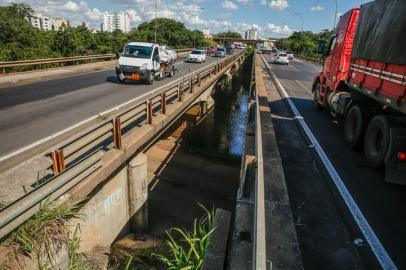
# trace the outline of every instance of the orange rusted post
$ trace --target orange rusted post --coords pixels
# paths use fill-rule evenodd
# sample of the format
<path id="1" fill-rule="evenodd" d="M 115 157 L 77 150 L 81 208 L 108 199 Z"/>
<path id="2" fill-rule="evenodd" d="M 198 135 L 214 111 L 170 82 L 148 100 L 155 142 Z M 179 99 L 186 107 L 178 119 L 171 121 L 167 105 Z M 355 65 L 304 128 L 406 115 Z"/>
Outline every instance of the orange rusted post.
<path id="1" fill-rule="evenodd" d="M 58 162 L 58 158 L 57 151 L 52 151 L 50 154 L 52 161 L 52 166 L 53 172 L 55 176 L 59 174 Z"/>
<path id="2" fill-rule="evenodd" d="M 58 153 L 58 161 L 59 172 L 61 172 L 65 170 L 65 163 L 63 150 L 59 150 Z"/>
<path id="3" fill-rule="evenodd" d="M 150 125 L 152 124 L 152 116 L 153 118 L 152 111 L 152 102 L 153 101 L 149 100 L 147 102 L 147 124 Z"/>
<path id="4" fill-rule="evenodd" d="M 113 122 L 113 126 L 114 144 L 116 149 L 122 149 L 121 130 L 121 121 L 119 117 L 115 118 L 114 118 Z"/>
<path id="5" fill-rule="evenodd" d="M 193 93 L 193 75 L 190 79 L 189 84 L 189 92 L 192 93 Z"/>
<path id="6" fill-rule="evenodd" d="M 161 96 L 161 112 L 162 114 L 166 114 L 166 93 L 162 93 Z"/>
<path id="7" fill-rule="evenodd" d="M 183 83 L 182 83 L 178 85 L 178 101 L 181 102 L 182 102 L 183 96 Z"/>

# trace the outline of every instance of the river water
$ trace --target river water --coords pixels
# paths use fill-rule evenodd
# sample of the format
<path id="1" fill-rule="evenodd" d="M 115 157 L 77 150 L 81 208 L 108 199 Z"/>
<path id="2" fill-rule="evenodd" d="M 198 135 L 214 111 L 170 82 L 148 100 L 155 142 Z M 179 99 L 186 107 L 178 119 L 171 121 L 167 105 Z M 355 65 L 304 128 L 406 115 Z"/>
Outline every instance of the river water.
<path id="1" fill-rule="evenodd" d="M 248 109 L 249 91 L 251 75 L 251 57 L 249 57 L 243 65 L 239 69 L 233 77 L 232 81 L 222 90 L 218 90 L 213 97 L 215 101 L 214 108 L 198 126 L 189 130 L 183 134 L 183 144 L 193 149 L 202 150 L 205 152 L 211 152 L 236 156 L 241 156 L 243 151 L 245 136 L 245 130 L 248 117 Z"/>

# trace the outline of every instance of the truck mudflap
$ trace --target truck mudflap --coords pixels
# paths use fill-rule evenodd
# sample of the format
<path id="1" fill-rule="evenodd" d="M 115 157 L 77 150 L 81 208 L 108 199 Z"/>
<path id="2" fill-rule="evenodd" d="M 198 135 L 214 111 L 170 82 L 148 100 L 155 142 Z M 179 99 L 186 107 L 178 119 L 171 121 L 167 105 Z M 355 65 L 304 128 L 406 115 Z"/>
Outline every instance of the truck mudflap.
<path id="1" fill-rule="evenodd" d="M 386 162 L 385 171 L 385 181 L 391 183 L 406 185 L 406 128 L 390 128 L 390 142 L 387 156 L 385 162 Z"/>

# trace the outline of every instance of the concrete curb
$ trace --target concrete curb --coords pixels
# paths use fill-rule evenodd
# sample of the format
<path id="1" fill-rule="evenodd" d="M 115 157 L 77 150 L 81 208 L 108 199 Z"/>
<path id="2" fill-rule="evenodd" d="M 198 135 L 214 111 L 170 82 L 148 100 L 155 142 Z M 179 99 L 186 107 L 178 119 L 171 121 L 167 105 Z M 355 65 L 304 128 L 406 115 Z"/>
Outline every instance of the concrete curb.
<path id="1" fill-rule="evenodd" d="M 215 229 L 211 237 L 209 245 L 205 255 L 203 263 L 202 270 L 223 270 L 225 265 L 228 239 L 230 227 L 231 217 L 231 212 L 218 208 L 215 213 L 214 222 Z"/>
<path id="2" fill-rule="evenodd" d="M 301 254 L 298 241 L 292 212 L 281 159 L 278 147 L 276 134 L 273 126 L 270 102 L 271 97 L 277 90 L 275 85 L 265 85 L 264 76 L 265 75 L 263 63 L 260 57 L 256 57 L 255 61 L 256 83 L 259 99 L 260 114 L 262 127 L 263 153 L 264 165 L 265 191 L 266 230 L 267 254 L 267 258 L 270 262 L 273 270 L 296 270 L 303 269 Z"/>

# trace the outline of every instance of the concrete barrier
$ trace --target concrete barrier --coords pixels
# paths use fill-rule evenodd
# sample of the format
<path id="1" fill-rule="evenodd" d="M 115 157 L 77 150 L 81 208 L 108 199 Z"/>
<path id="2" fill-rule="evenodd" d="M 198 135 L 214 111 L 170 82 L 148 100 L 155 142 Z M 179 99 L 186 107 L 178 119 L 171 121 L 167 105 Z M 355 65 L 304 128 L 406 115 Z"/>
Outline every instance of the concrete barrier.
<path id="1" fill-rule="evenodd" d="M 231 212 L 218 208 L 215 213 L 214 222 L 215 230 L 211 236 L 209 245 L 205 255 L 203 263 L 202 270 L 222 270 L 225 268 L 227 248 L 228 239 L 230 227 L 231 217 Z"/>

